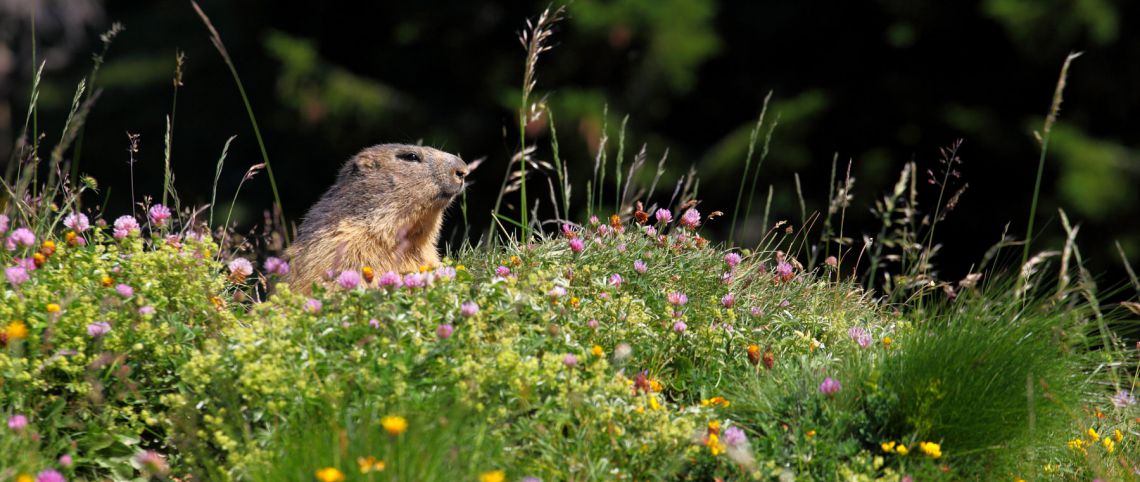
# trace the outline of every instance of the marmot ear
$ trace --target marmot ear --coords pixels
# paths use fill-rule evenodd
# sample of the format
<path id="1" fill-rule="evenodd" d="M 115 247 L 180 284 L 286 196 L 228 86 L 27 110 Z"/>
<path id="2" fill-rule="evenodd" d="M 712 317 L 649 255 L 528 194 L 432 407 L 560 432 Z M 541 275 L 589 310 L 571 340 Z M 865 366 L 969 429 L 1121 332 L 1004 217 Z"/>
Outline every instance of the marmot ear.
<path id="1" fill-rule="evenodd" d="M 373 156 L 363 153 L 359 153 L 350 160 L 349 173 L 355 175 L 363 173 L 377 168 L 379 164 L 378 160 Z"/>

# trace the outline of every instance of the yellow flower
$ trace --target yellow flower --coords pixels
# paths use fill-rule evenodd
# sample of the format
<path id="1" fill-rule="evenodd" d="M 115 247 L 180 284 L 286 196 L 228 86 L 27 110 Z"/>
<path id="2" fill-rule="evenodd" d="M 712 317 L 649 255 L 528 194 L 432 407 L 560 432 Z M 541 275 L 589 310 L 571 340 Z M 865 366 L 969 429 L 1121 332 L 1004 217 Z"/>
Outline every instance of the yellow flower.
<path id="1" fill-rule="evenodd" d="M 461 265 L 458 265 L 454 268 L 458 271 L 463 271 L 466 269 L 464 265 L 460 264 Z"/>
<path id="2" fill-rule="evenodd" d="M 885 348 L 890 348 L 891 344 L 893 343 L 893 339 L 889 336 L 884 336 L 882 340 L 882 342 Z"/>
<path id="3" fill-rule="evenodd" d="M 364 279 L 366 283 L 372 283 L 374 276 L 374 270 L 369 266 L 364 266 L 361 272 Z"/>
<path id="4" fill-rule="evenodd" d="M 656 397 L 651 395 L 649 399 L 649 404 L 651 409 L 654 410 L 659 410 L 662 408 L 661 407 L 656 398 Z"/>
<path id="5" fill-rule="evenodd" d="M 408 424 L 405 418 L 400 416 L 387 416 L 381 419 L 381 424 L 386 431 L 393 436 L 397 436 L 406 431 Z"/>
<path id="6" fill-rule="evenodd" d="M 61 309 L 60 305 L 59 305 L 55 303 L 50 303 L 46 306 L 46 310 L 50 313 L 56 313 L 60 311 Z"/>
<path id="7" fill-rule="evenodd" d="M 810 439 L 816 435 L 816 431 L 814 430 L 809 430 L 806 434 L 805 433 L 806 437 Z"/>
<path id="8" fill-rule="evenodd" d="M 941 457 L 942 453 L 939 444 L 932 442 L 920 442 L 919 446 L 923 453 L 931 457 L 936 459 Z"/>
<path id="9" fill-rule="evenodd" d="M 600 357 L 604 356 L 604 352 L 603 348 L 599 345 L 594 345 L 591 350 L 591 352 L 594 356 L 599 357 Z"/>
<path id="10" fill-rule="evenodd" d="M 520 258 L 516 255 L 512 255 L 510 259 L 510 261 L 512 265 L 517 266 L 521 265 L 521 258 Z"/>
<path id="11" fill-rule="evenodd" d="M 1099 436 L 1097 432 L 1096 432 L 1094 428 L 1090 427 L 1086 432 L 1089 438 L 1094 442 L 1098 441 L 1099 440 Z"/>
<path id="12" fill-rule="evenodd" d="M 1026 480 L 1021 478 L 1017 478 L 1016 480 L 1015 478 L 1015 482 L 1027 482 Z"/>
<path id="13" fill-rule="evenodd" d="M 1067 442 L 1067 447 L 1071 450 L 1076 451 L 1085 452 L 1085 443 L 1083 439 L 1078 438 L 1074 438 Z"/>
<path id="14" fill-rule="evenodd" d="M 1117 429 L 1115 429 L 1113 434 L 1113 438 L 1114 438 L 1116 442 L 1121 442 L 1123 438 L 1123 434 L 1121 430 Z"/>
<path id="15" fill-rule="evenodd" d="M 900 444 L 899 444 L 896 449 L 895 451 L 898 455 L 902 456 L 906 456 L 909 452 L 909 450 L 906 445 Z"/>
<path id="16" fill-rule="evenodd" d="M 6 335 L 8 340 L 18 340 L 26 338 L 28 334 L 27 326 L 21 321 L 16 320 L 7 325 L 6 330 Z"/>
<path id="17" fill-rule="evenodd" d="M 112 285 L 113 281 L 111 277 L 106 275 L 104 275 L 101 279 L 100 281 L 103 287 L 109 287 Z"/>
<path id="18" fill-rule="evenodd" d="M 725 445 L 719 441 L 719 436 L 716 434 L 709 434 L 707 438 L 707 442 L 706 444 L 710 451 L 710 452 L 714 457 L 725 451 Z"/>
<path id="19" fill-rule="evenodd" d="M 1105 448 L 1106 452 L 1110 454 L 1113 453 L 1115 447 L 1115 443 L 1112 438 L 1105 437 L 1103 441 L 1103 444 Z"/>
<path id="20" fill-rule="evenodd" d="M 362 474 L 366 474 L 370 472 L 381 472 L 385 470 L 386 466 L 384 461 L 375 459 L 372 455 L 367 457 L 358 457 L 357 461 Z"/>
<path id="21" fill-rule="evenodd" d="M 705 407 L 712 406 L 717 406 L 726 407 L 730 406 L 731 402 L 720 396 L 716 396 L 709 399 L 702 400 L 700 405 Z"/>
<path id="22" fill-rule="evenodd" d="M 424 264 L 425 265 L 420 265 L 418 269 L 420 273 L 424 273 L 428 271 L 430 268 L 428 265 Z"/>
<path id="23" fill-rule="evenodd" d="M 890 453 L 894 452 L 897 445 L 895 441 L 888 441 L 887 442 L 883 442 L 880 446 L 884 453 Z"/>
<path id="24" fill-rule="evenodd" d="M 480 482 L 504 482 L 506 478 L 505 472 L 501 470 L 495 470 L 491 471 L 483 472 L 479 477 Z"/>
<path id="25" fill-rule="evenodd" d="M 580 304 L 580 298 L 576 297 L 571 297 L 570 302 L 570 304 L 574 307 L 578 307 Z"/>
<path id="26" fill-rule="evenodd" d="M 317 470 L 315 473 L 315 477 L 321 482 L 343 482 L 345 478 L 344 474 L 336 468 L 331 467 L 327 467 Z"/>
<path id="27" fill-rule="evenodd" d="M 721 424 L 718 420 L 712 420 L 707 425 L 709 433 L 719 433 L 720 428 Z"/>
<path id="28" fill-rule="evenodd" d="M 34 482 L 34 478 L 30 475 L 26 474 L 20 474 L 16 479 L 15 478 L 16 482 Z"/>
<path id="29" fill-rule="evenodd" d="M 662 385 L 656 380 L 649 380 L 650 386 L 651 391 L 656 392 L 661 392 L 662 388 Z"/>

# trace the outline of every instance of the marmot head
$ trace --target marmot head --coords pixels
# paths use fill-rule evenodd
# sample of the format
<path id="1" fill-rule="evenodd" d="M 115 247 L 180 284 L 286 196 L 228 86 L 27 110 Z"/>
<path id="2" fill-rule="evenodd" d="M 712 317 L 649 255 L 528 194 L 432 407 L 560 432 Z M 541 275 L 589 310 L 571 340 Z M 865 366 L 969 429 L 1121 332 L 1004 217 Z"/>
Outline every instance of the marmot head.
<path id="1" fill-rule="evenodd" d="M 463 190 L 468 169 L 467 164 L 457 156 L 428 147 L 402 144 L 382 144 L 363 149 L 343 166 L 338 176 L 337 185 L 345 187 L 347 191 L 342 194 L 356 197 L 358 201 L 374 200 L 388 204 L 393 203 L 414 208 L 443 209 Z"/>

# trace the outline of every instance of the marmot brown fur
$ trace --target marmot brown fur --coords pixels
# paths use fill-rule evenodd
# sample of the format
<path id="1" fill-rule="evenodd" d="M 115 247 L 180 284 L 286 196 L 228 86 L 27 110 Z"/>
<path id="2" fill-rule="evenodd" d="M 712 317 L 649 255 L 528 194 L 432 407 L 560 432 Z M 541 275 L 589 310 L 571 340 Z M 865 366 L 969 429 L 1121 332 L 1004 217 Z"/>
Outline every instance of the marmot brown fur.
<path id="1" fill-rule="evenodd" d="M 288 281 L 294 290 L 308 293 L 313 283 L 321 282 L 329 271 L 360 270 L 367 265 L 378 274 L 386 271 L 407 272 L 424 265 L 438 264 L 439 257 L 436 246 L 444 210 L 463 189 L 468 166 L 457 156 L 427 147 L 399 144 L 383 144 L 364 149 L 349 160 L 340 170 L 335 183 L 310 210 L 301 224 L 297 239 L 287 252 L 291 260 Z"/>

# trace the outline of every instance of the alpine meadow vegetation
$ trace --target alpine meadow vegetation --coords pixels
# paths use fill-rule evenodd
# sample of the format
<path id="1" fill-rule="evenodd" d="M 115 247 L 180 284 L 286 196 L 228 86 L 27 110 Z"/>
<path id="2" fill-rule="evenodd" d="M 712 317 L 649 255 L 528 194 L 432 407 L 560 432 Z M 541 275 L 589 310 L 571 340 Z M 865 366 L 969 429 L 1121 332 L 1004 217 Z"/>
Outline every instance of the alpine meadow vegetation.
<path id="1" fill-rule="evenodd" d="M 495 224 L 477 241 L 448 246 L 442 264 L 407 273 L 377 272 L 367 265 L 328 274 L 326 283 L 304 296 L 282 281 L 289 268 L 279 248 L 292 237 L 277 203 L 262 232 L 240 233 L 230 222 L 233 206 L 182 205 L 171 176 L 128 186 L 135 213 L 111 213 L 98 208 L 100 188 L 68 155 L 91 107 L 81 82 L 58 143 L 48 148 L 34 125 L 25 126 L 0 198 L 0 299 L 0 481 L 127 480 L 349 481 L 834 480 L 901 482 L 921 480 L 1140 480 L 1140 412 L 1135 399 L 1140 346 L 1125 342 L 1140 311 L 1135 301 L 1112 302 L 1083 266 L 1075 229 L 1060 211 L 1068 243 L 1033 253 L 1030 241 L 1006 237 L 962 280 L 938 279 L 936 228 L 964 192 L 951 183 L 962 163 L 958 142 L 943 150 L 928 184 L 914 162 L 906 165 L 896 185 L 873 206 L 883 229 L 860 245 L 844 235 L 843 221 L 855 180 L 833 163 L 827 212 L 770 222 L 771 191 L 761 204 L 763 239 L 755 245 L 710 241 L 703 233 L 708 223 L 747 222 L 775 121 L 759 117 L 741 177 L 737 206 L 701 206 L 696 177 L 685 176 L 670 195 L 656 192 L 662 169 L 645 173 L 646 150 L 627 156 L 624 128 L 613 147 L 602 140 L 579 220 L 571 219 L 570 165 L 559 156 L 556 134 L 548 150 L 525 136 L 528 121 L 552 114 L 535 93 L 537 65 L 564 13 L 552 8 L 530 23 L 520 39 L 527 52 L 518 116 L 519 139 L 494 208 Z M 243 184 L 270 161 L 235 66 L 205 12 L 198 9 L 246 104 L 264 162 L 246 173 Z M 1058 107 L 1071 56 L 1064 69 L 1044 131 L 1041 162 Z M 527 203 L 527 182 L 533 194 L 549 186 L 551 215 Z M 936 188 L 938 204 L 920 207 L 918 189 Z M 35 87 L 29 98 L 29 125 L 38 106 Z M 216 163 L 221 174 L 232 137 Z"/>

